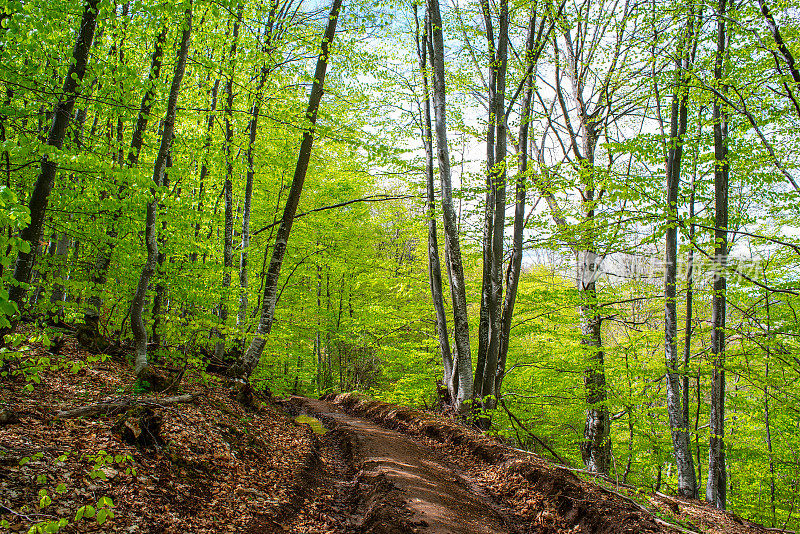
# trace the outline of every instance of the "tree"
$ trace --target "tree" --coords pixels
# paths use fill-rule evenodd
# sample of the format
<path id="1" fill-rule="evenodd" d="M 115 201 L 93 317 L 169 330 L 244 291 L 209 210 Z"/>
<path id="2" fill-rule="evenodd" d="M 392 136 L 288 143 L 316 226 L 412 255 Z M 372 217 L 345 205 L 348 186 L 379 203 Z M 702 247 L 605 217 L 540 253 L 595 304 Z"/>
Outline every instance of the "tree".
<path id="1" fill-rule="evenodd" d="M 453 358 L 453 374 L 447 386 L 456 412 L 463 412 L 466 408 L 465 402 L 473 396 L 473 380 L 466 298 L 463 267 L 455 212 L 453 202 L 446 118 L 446 103 L 444 57 L 444 43 L 441 17 L 438 0 L 427 0 L 427 8 L 431 31 L 431 60 L 433 83 L 433 106 L 434 110 L 437 157 L 439 166 L 445 241 L 445 256 L 447 264 L 454 319 L 454 338 L 455 352 Z"/>
<path id="2" fill-rule="evenodd" d="M 146 372 L 149 367 L 147 355 L 147 343 L 148 337 L 142 314 L 150 279 L 156 268 L 158 252 L 156 221 L 158 208 L 159 189 L 163 184 L 167 163 L 173 143 L 177 111 L 177 104 L 181 85 L 185 72 L 191 37 L 192 17 L 191 1 L 185 13 L 176 65 L 171 84 L 158 152 L 154 164 L 152 177 L 153 183 L 151 190 L 152 199 L 146 205 L 145 240 L 147 255 L 130 307 L 131 323 L 135 345 L 135 369 L 138 376 L 147 377 Z"/>
<path id="3" fill-rule="evenodd" d="M 726 509 L 727 472 L 725 462 L 725 401 L 726 397 L 725 364 L 726 289 L 727 283 L 726 269 L 728 264 L 728 197 L 729 189 L 728 136 L 728 117 L 722 99 L 717 96 L 713 102 L 714 152 L 714 245 L 714 260 L 715 264 L 711 313 L 712 332 L 711 337 L 711 356 L 713 367 L 711 397 L 709 460 L 706 500 L 721 509 Z M 717 48 L 714 60 L 714 78 L 720 93 L 725 94 L 724 67 L 728 42 L 726 19 L 727 0 L 719 0 L 717 15 Z"/>
<path id="4" fill-rule="evenodd" d="M 248 379 L 258 363 L 265 344 L 264 336 L 268 335 L 271 330 L 278 296 L 277 287 L 281 268 L 286 251 L 287 244 L 299 202 L 310 159 L 315 127 L 329 59 L 329 51 L 335 32 L 342 0 L 334 0 L 321 44 L 321 51 L 317 63 L 305 117 L 308 122 L 304 129 L 297 162 L 291 187 L 276 236 L 272 254 L 264 286 L 262 310 L 255 336 L 242 356 L 233 368 L 233 372 Z"/>
<path id="5" fill-rule="evenodd" d="M 85 75 L 97 21 L 99 0 L 87 0 L 85 5 L 77 38 L 73 49 L 72 60 L 63 84 L 58 102 L 54 108 L 52 121 L 47 136 L 46 144 L 60 151 L 63 144 L 70 119 Z M 29 251 L 20 250 L 15 266 L 14 280 L 9 290 L 9 299 L 21 309 L 37 253 L 50 194 L 56 177 L 57 161 L 45 152 L 41 159 L 39 174 L 28 204 L 32 222 L 21 232 L 21 238 L 28 243 Z"/>
<path id="6" fill-rule="evenodd" d="M 678 257 L 678 195 L 681 179 L 681 163 L 686 133 L 688 112 L 687 103 L 689 95 L 689 71 L 693 62 L 694 20 L 693 6 L 690 6 L 687 16 L 686 29 L 679 38 L 675 63 L 675 86 L 672 100 L 666 169 L 666 188 L 667 194 L 664 290 L 665 304 L 665 349 L 667 388 L 667 405 L 675 457 L 678 470 L 678 493 L 687 498 L 697 498 L 697 484 L 690 446 L 690 436 L 688 426 L 688 391 L 682 397 L 678 366 L 677 297 L 676 293 Z"/>
<path id="7" fill-rule="evenodd" d="M 428 274 L 432 300 L 436 316 L 436 329 L 439 342 L 439 350 L 443 365 L 443 374 L 442 383 L 449 393 L 453 375 L 453 361 L 447 329 L 447 324 L 442 287 L 441 264 L 439 254 L 437 223 L 436 219 L 433 157 L 433 136 L 431 122 L 430 91 L 427 62 L 429 51 L 431 30 L 429 16 L 425 16 L 422 32 L 420 30 L 416 4 L 413 4 L 415 23 L 415 35 L 420 74 L 423 82 L 423 94 L 422 111 L 420 119 L 422 136 L 425 154 L 426 200 L 426 211 L 428 234 Z"/>

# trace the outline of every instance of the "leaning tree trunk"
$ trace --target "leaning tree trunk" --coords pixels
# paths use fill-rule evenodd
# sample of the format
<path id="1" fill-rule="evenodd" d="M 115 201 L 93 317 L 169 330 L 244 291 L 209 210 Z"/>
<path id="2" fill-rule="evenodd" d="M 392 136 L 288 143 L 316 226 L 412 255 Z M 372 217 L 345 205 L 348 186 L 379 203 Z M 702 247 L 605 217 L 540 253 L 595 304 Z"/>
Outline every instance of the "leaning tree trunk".
<path id="1" fill-rule="evenodd" d="M 87 307 L 84 313 L 84 330 L 89 340 L 99 340 L 99 322 L 102 305 L 101 292 L 106 283 L 113 250 L 116 245 L 117 233 L 115 226 L 117 221 L 122 216 L 122 209 L 118 208 L 113 213 L 106 232 L 107 238 L 107 243 L 99 248 L 95 260 L 94 268 L 91 277 L 91 286 L 92 292 L 87 301 Z M 155 40 L 145 93 L 142 98 L 136 124 L 133 131 L 129 151 L 124 164 L 120 157 L 120 164 L 132 168 L 138 164 L 150 113 L 156 97 L 157 83 L 161 71 L 163 55 L 163 46 L 166 39 L 168 26 L 164 25 Z M 122 125 L 121 118 L 118 127 L 118 135 L 122 136 Z"/>
<path id="2" fill-rule="evenodd" d="M 59 102 L 55 106 L 52 120 L 46 140 L 46 144 L 58 150 L 62 148 L 68 124 L 85 75 L 97 20 L 99 0 L 87 0 L 84 10 L 78 35 L 73 51 L 71 63 L 64 81 Z M 32 268 L 35 261 L 49 199 L 57 171 L 57 164 L 45 154 L 41 160 L 40 172 L 29 200 L 30 224 L 21 232 L 20 237 L 29 244 L 29 252 L 20 251 L 16 262 L 13 280 L 9 289 L 9 299 L 21 308 L 30 280 Z"/>
<path id="3" fill-rule="evenodd" d="M 218 340 L 215 347 L 214 357 L 216 361 L 222 361 L 224 357 L 225 345 L 225 330 L 228 314 L 228 295 L 232 277 L 231 271 L 233 267 L 233 226 L 234 222 L 233 209 L 233 194 L 232 190 L 233 166 L 232 146 L 233 138 L 232 116 L 234 96 L 233 87 L 235 72 L 239 27 L 242 16 L 242 3 L 238 4 L 236 19 L 233 24 L 232 42 L 229 55 L 230 71 L 227 78 L 225 89 L 226 98 L 224 113 L 225 136 L 223 149 L 226 163 L 226 173 L 223 191 L 225 206 L 225 216 L 223 254 L 223 274 L 221 298 L 219 308 L 219 321 Z"/>
<path id="4" fill-rule="evenodd" d="M 153 170 L 153 186 L 151 190 L 152 199 L 147 205 L 145 236 L 147 255 L 130 308 L 131 324 L 135 346 L 135 368 L 137 376 L 141 376 L 148 367 L 147 352 L 147 333 L 143 318 L 144 302 L 150 279 L 155 269 L 158 255 L 156 220 L 158 204 L 157 189 L 162 185 L 168 157 L 170 153 L 174 136 L 177 108 L 177 102 L 183 77 L 185 73 L 191 34 L 192 13 L 191 4 L 186 14 L 176 66 L 170 90 L 160 143 Z"/>
<path id="5" fill-rule="evenodd" d="M 453 202 L 449 153 L 447 141 L 444 54 L 444 43 L 441 17 L 438 0 L 428 0 L 428 13 L 432 35 L 433 101 L 437 147 L 437 153 L 440 175 L 445 242 L 445 252 L 449 276 L 451 296 L 453 301 L 455 354 L 453 378 L 448 386 L 456 411 L 461 412 L 466 408 L 465 402 L 473 396 L 473 380 L 466 298 L 463 269 L 456 216 Z"/>
<path id="6" fill-rule="evenodd" d="M 447 330 L 447 324 L 442 287 L 441 263 L 439 255 L 438 236 L 435 209 L 435 196 L 432 135 L 429 84 L 427 61 L 428 38 L 429 32 L 429 19 L 425 15 L 420 44 L 420 31 L 416 3 L 413 10 L 417 27 L 416 36 L 417 51 L 423 84 L 423 92 L 422 134 L 426 157 L 426 188 L 427 200 L 426 211 L 428 231 L 428 273 L 432 299 L 436 316 L 436 326 L 439 343 L 439 349 L 443 364 L 443 382 L 445 386 L 452 382 L 453 368 L 453 362 Z"/>
<path id="7" fill-rule="evenodd" d="M 715 203 L 714 237 L 715 241 L 715 270 L 711 314 L 712 330 L 711 334 L 712 382 L 710 416 L 709 464 L 706 492 L 706 500 L 719 509 L 726 509 L 726 490 L 727 474 L 725 462 L 724 431 L 725 397 L 725 367 L 726 270 L 727 260 L 728 195 L 729 173 L 727 135 L 727 113 L 723 108 L 722 98 L 716 97 L 713 104 L 714 147 L 715 159 L 714 181 Z M 719 0 L 717 31 L 717 48 L 714 67 L 714 78 L 719 84 L 719 91 L 726 92 L 723 80 L 723 64 L 727 46 L 726 27 L 726 8 L 727 0 Z"/>
<path id="8" fill-rule="evenodd" d="M 324 82 L 328 65 L 330 45 L 334 37 L 342 0 L 333 0 L 325 32 L 321 44 L 321 51 L 316 66 L 308 107 L 305 114 L 308 124 L 304 129 L 297 162 L 291 187 L 277 233 L 269 266 L 267 271 L 262 304 L 263 308 L 255 336 L 245 352 L 232 369 L 233 374 L 248 378 L 256 368 L 266 342 L 265 337 L 271 331 L 278 294 L 277 289 L 280 272 L 293 222 L 298 206 L 309 164 L 319 106 L 323 93 Z"/>
<path id="9" fill-rule="evenodd" d="M 679 41 L 675 77 L 675 90 L 671 106 L 670 134 L 666 168 L 667 205 L 666 210 L 665 279 L 665 353 L 667 388 L 666 392 L 668 413 L 677 471 L 679 495 L 689 498 L 697 498 L 697 483 L 693 460 L 690 449 L 690 436 L 681 391 L 681 382 L 678 368 L 677 298 L 676 294 L 678 251 L 678 212 L 677 205 L 681 174 L 681 162 L 687 123 L 688 80 L 686 72 L 690 67 L 689 51 L 693 32 L 693 14 L 689 11 L 686 32 Z"/>

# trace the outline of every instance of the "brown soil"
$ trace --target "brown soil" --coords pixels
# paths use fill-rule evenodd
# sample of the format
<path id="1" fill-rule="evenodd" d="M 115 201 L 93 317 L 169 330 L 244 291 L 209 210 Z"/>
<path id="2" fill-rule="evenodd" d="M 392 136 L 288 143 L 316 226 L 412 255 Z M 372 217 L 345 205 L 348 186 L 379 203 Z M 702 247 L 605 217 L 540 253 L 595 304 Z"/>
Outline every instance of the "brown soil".
<path id="1" fill-rule="evenodd" d="M 349 465 L 350 479 L 340 481 L 351 485 L 350 501 L 356 505 L 351 509 L 352 528 L 360 532 L 375 534 L 397 534 L 414 532 L 435 534 L 508 533 L 521 531 L 513 525 L 509 524 L 494 502 L 458 471 L 452 468 L 441 454 L 397 431 L 388 429 L 368 420 L 348 415 L 330 403 L 305 398 L 293 397 L 287 402 L 320 419 L 328 427 L 333 429 L 332 435 L 340 444 L 342 458 Z"/>
<path id="2" fill-rule="evenodd" d="M 32 526 L 64 517 L 69 523 L 59 532 L 160 533 L 454 534 L 655 533 L 684 531 L 723 534 L 765 533 L 765 529 L 709 508 L 699 501 L 686 501 L 658 495 L 635 502 L 623 487 L 604 487 L 533 455 L 521 453 L 441 415 L 419 412 L 347 394 L 317 400 L 295 397 L 279 402 L 255 395 L 242 404 L 240 387 L 205 375 L 189 372 L 183 381 L 195 402 L 170 404 L 157 400 L 180 392 L 166 394 L 143 406 L 65 419 L 54 417 L 55 412 L 110 400 L 142 401 L 130 388 L 134 378 L 126 362 L 111 360 L 86 363 L 91 356 L 71 338 L 66 338 L 57 355 L 36 344 L 28 349 L 33 362 L 49 357 L 32 392 L 24 392 L 25 381 L 12 374 L 0 381 L 0 532 L 28 532 Z M 74 518 L 81 506 L 96 506 L 103 497 L 112 498 L 114 517 L 100 524 L 95 518 Z M 310 426 L 293 420 L 301 411 L 320 419 L 328 431 L 319 437 Z"/>
<path id="3" fill-rule="evenodd" d="M 443 466 L 450 469 L 500 515 L 507 532 L 621 534 L 668 532 L 723 534 L 767 534 L 769 530 L 730 514 L 709 507 L 700 501 L 679 499 L 658 494 L 645 500 L 646 506 L 631 498 L 636 490 L 610 486 L 600 479 L 583 480 L 571 470 L 550 463 L 535 455 L 511 449 L 500 442 L 440 415 L 412 410 L 364 398 L 354 394 L 343 394 L 324 398 L 357 420 L 361 417 L 377 423 L 382 427 L 396 429 L 429 451 L 421 460 L 441 461 Z M 497 532 L 488 525 L 472 530 L 460 530 L 454 532 L 487 533 Z M 432 530 L 423 532 L 449 532 Z"/>

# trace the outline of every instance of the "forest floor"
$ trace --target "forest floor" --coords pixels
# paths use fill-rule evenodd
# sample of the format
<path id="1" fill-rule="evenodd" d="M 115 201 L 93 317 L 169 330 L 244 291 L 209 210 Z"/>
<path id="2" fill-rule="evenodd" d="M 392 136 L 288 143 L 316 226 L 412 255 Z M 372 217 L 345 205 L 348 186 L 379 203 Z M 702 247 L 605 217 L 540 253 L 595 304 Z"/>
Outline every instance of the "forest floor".
<path id="1" fill-rule="evenodd" d="M 240 397 L 224 380 L 188 372 L 182 383 L 184 391 L 152 396 L 132 392 L 133 374 L 125 360 L 95 358 L 67 336 L 57 350 L 32 345 L 25 357 L 38 365 L 34 387 L 27 392 L 21 375 L 0 380 L 0 532 L 54 532 L 60 521 L 60 532 L 164 533 L 468 534 L 693 532 L 715 534 L 763 533 L 767 530 L 694 501 L 647 495 L 579 478 L 573 471 L 511 448 L 440 415 L 407 409 L 347 394 L 316 399 L 301 398 Z M 83 416 L 64 411 L 89 405 Z"/>

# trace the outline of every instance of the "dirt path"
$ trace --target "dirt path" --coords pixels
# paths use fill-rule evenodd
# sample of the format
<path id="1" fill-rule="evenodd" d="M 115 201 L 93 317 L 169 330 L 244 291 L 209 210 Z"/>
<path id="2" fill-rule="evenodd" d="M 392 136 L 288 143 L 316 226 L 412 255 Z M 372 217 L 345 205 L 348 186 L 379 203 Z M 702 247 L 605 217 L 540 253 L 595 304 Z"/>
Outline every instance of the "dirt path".
<path id="1" fill-rule="evenodd" d="M 447 460 L 438 453 L 417 443 L 406 435 L 387 429 L 367 420 L 345 414 L 338 408 L 326 402 L 293 396 L 287 404 L 319 419 L 329 431 L 322 438 L 322 476 L 320 491 L 329 495 L 321 509 L 313 510 L 312 517 L 329 517 L 328 528 L 316 526 L 317 531 L 335 532 L 337 523 L 343 532 L 359 532 L 375 534 L 393 533 L 458 534 L 512 534 L 518 531 L 505 521 L 498 507 L 462 474 L 449 466 Z M 299 525 L 288 526 L 299 530 Z"/>

